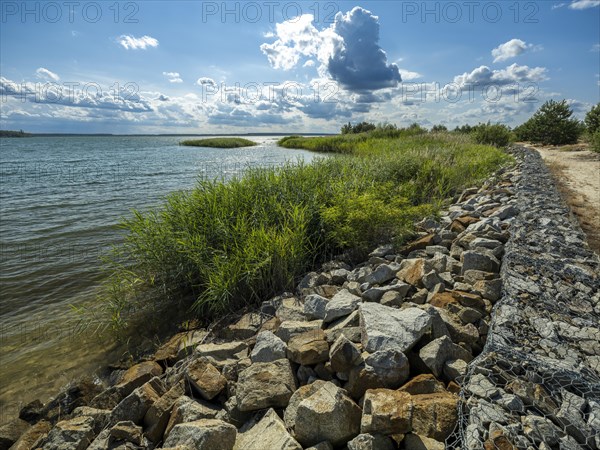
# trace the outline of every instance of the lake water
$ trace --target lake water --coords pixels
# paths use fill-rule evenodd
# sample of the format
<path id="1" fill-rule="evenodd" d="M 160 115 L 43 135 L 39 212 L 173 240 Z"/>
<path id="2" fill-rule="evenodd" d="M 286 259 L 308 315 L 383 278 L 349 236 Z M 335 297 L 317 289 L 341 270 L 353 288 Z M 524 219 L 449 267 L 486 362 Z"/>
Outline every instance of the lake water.
<path id="1" fill-rule="evenodd" d="M 75 307 L 94 304 L 102 278 L 100 256 L 123 237 L 118 226 L 120 218 L 128 216 L 132 208 L 144 210 L 159 205 L 168 193 L 192 188 L 198 178 L 231 177 L 248 167 L 280 165 L 287 161 L 311 160 L 315 154 L 306 151 L 277 148 L 275 137 L 252 138 L 261 145 L 239 149 L 214 149 L 178 146 L 179 137 L 115 137 L 56 137 L 4 138 L 0 140 L 0 408 L 2 419 L 15 414 L 23 403 L 39 398 L 44 402 L 63 385 L 80 375 L 92 372 L 119 356 L 124 351 L 112 338 L 95 334 L 88 316 L 84 321 Z"/>

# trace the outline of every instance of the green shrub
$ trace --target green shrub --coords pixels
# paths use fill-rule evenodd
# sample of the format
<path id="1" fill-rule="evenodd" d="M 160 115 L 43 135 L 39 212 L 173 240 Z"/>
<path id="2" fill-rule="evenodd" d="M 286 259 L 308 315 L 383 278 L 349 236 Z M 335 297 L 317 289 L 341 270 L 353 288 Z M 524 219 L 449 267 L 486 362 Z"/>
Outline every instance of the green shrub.
<path id="1" fill-rule="evenodd" d="M 587 113 L 584 121 L 587 129 L 587 132 L 591 135 L 595 134 L 600 128 L 600 102 Z"/>
<path id="2" fill-rule="evenodd" d="M 475 142 L 486 145 L 492 145 L 496 147 L 505 147 L 511 142 L 511 131 L 507 126 L 500 124 L 480 124 L 476 126 L 473 135 Z"/>
<path id="3" fill-rule="evenodd" d="M 192 191 L 172 194 L 162 208 L 142 214 L 138 212 L 122 224 L 128 233 L 123 244 L 116 248 L 108 262 L 112 281 L 109 303 L 119 323 L 127 322 L 127 309 L 157 301 L 177 303 L 183 298 L 190 298 L 196 313 L 206 321 L 243 306 L 254 305 L 285 290 L 292 290 L 301 275 L 333 255 L 348 252 L 358 260 L 376 245 L 391 241 L 399 245 L 411 232 L 414 219 L 436 212 L 444 198 L 488 175 L 509 157 L 492 147 L 474 144 L 468 137 L 443 134 L 412 135 L 405 129 L 401 138 L 376 138 L 365 133 L 312 138 L 290 137 L 280 140 L 284 145 L 307 149 L 327 148 L 342 155 L 318 159 L 310 164 L 289 164 L 283 167 L 252 169 L 227 183 L 200 181 Z"/>
<path id="4" fill-rule="evenodd" d="M 431 132 L 435 133 L 438 132 L 447 132 L 448 130 L 446 126 L 439 124 L 441 125 L 435 125 L 432 127 Z"/>
<path id="5" fill-rule="evenodd" d="M 582 132 L 581 123 L 576 119 L 572 118 L 573 112 L 569 107 L 566 101 L 557 102 L 553 100 L 549 100 L 541 106 L 535 114 L 530 119 L 515 130 L 518 139 L 546 145 L 563 145 L 576 143 Z"/>
<path id="6" fill-rule="evenodd" d="M 590 148 L 592 151 L 600 153 L 600 129 L 599 129 L 594 132 L 594 133 L 589 135 L 588 139 L 590 144 Z"/>

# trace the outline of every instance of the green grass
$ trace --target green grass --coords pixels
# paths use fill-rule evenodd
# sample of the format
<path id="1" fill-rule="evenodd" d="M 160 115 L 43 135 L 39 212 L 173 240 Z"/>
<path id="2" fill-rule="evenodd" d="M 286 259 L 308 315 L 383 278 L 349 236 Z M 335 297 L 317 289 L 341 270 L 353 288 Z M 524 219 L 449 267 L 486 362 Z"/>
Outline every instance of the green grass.
<path id="1" fill-rule="evenodd" d="M 191 140 L 187 140 L 180 142 L 180 145 L 187 146 L 205 147 L 224 148 L 235 148 L 253 146 L 257 145 L 257 143 L 247 139 L 234 137 L 224 137 L 222 138 L 211 138 Z"/>
<path id="2" fill-rule="evenodd" d="M 320 262 L 344 252 L 359 260 L 380 243 L 392 242 L 399 246 L 413 234 L 413 221 L 437 212 L 446 198 L 486 177 L 510 158 L 496 148 L 473 143 L 468 136 L 440 133 L 389 137 L 370 135 L 351 135 L 309 138 L 291 137 L 282 139 L 281 144 L 290 147 L 335 152 L 340 154 L 308 164 L 290 164 L 283 167 L 253 169 L 226 183 L 215 181 L 200 181 L 192 191 L 172 194 L 162 208 L 144 214 L 137 212 L 123 223 L 127 236 L 123 245 L 115 249 L 109 260 L 111 288 L 107 297 L 115 322 L 121 323 L 127 321 L 127 311 L 155 302 L 177 305 L 182 298 L 189 298 L 194 311 L 202 319 L 209 320 L 241 307 L 255 305 L 285 290 L 292 290 L 300 277 Z"/>

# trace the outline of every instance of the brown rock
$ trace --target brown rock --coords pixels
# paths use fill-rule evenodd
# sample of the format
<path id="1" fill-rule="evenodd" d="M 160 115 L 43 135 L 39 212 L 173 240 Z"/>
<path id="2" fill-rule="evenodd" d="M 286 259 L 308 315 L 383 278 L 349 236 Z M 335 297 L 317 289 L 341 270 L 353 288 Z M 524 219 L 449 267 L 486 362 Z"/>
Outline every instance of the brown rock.
<path id="1" fill-rule="evenodd" d="M 303 365 L 313 365 L 318 363 L 327 361 L 329 356 L 329 348 L 324 331 L 320 329 L 305 332 L 301 334 L 294 336 L 289 340 L 287 350 L 288 358 L 297 363 Z"/>
<path id="2" fill-rule="evenodd" d="M 142 428 L 129 421 L 125 421 L 115 424 L 111 429 L 109 435 L 112 440 L 119 441 L 129 442 L 138 445 L 142 445 Z"/>
<path id="3" fill-rule="evenodd" d="M 172 428 L 176 425 L 182 423 L 194 421 L 202 419 L 215 419 L 220 410 L 220 409 L 213 405 L 200 400 L 194 400 L 186 396 L 182 396 L 174 403 L 168 423 L 164 432 L 164 438 L 167 438 Z"/>
<path id="4" fill-rule="evenodd" d="M 43 420 L 38 422 L 23 433 L 15 443 L 10 448 L 10 450 L 31 450 L 40 447 L 41 440 L 46 436 L 51 429 L 51 424 L 48 422 Z M 0 448 L 2 445 L 0 442 Z"/>
<path id="5" fill-rule="evenodd" d="M 484 450 L 517 450 L 517 447 L 513 445 L 507 437 L 499 430 L 494 430 L 490 433 L 490 437 L 485 441 L 484 446 Z"/>
<path id="6" fill-rule="evenodd" d="M 446 390 L 443 383 L 439 381 L 431 374 L 421 374 L 416 376 L 399 388 L 399 391 L 407 392 L 412 395 L 416 395 L 440 393 L 446 392 Z"/>
<path id="7" fill-rule="evenodd" d="M 225 339 L 241 340 L 248 339 L 254 336 L 258 332 L 264 321 L 263 317 L 259 314 L 255 313 L 247 313 L 240 318 L 237 322 L 224 328 L 220 333 Z"/>
<path id="8" fill-rule="evenodd" d="M 121 377 L 117 386 L 117 387 L 123 396 L 127 396 L 135 389 L 141 386 L 154 377 L 162 374 L 163 372 L 162 368 L 156 361 L 146 361 L 135 365 L 128 369 Z"/>
<path id="9" fill-rule="evenodd" d="M 481 296 L 475 294 L 462 291 L 453 291 L 454 295 L 456 295 L 459 302 L 462 306 L 467 307 L 471 307 L 477 309 L 481 311 L 485 311 L 485 303 Z"/>
<path id="10" fill-rule="evenodd" d="M 120 421 L 131 421 L 137 424 L 141 424 L 146 413 L 153 403 L 159 399 L 164 394 L 165 390 L 161 381 L 155 377 L 143 385 L 133 391 L 130 395 L 126 397 L 112 410 L 111 417 L 111 422 L 116 423 Z"/>
<path id="11" fill-rule="evenodd" d="M 406 392 L 386 389 L 371 389 L 365 393 L 361 423 L 361 433 L 395 434 L 402 433 L 407 433 L 411 431 L 411 424 L 413 413 L 413 405 L 412 396 Z"/>
<path id="12" fill-rule="evenodd" d="M 421 258 L 417 258 L 413 259 L 408 259 L 403 261 L 401 270 L 396 275 L 398 279 L 414 286 L 422 287 L 422 279 L 425 274 L 425 259 Z"/>
<path id="13" fill-rule="evenodd" d="M 227 383 L 226 379 L 219 371 L 216 367 L 202 358 L 196 358 L 187 368 L 185 374 L 188 381 L 204 400 L 211 400 L 219 394 L 225 387 Z"/>
<path id="14" fill-rule="evenodd" d="M 170 418 L 171 412 L 177 399 L 184 395 L 185 388 L 183 382 L 179 382 L 168 391 L 153 404 L 146 413 L 143 420 L 145 430 L 145 434 L 151 441 L 156 442 L 162 440 L 163 435 Z"/>
<path id="15" fill-rule="evenodd" d="M 434 245 L 436 240 L 436 234 L 432 233 L 424 236 L 418 239 L 411 242 L 404 247 L 403 248 L 400 253 L 404 255 L 407 255 L 413 251 L 425 249 L 428 246 Z"/>
<path id="16" fill-rule="evenodd" d="M 21 419 L 17 418 L 5 424 L 0 427 L 0 448 L 4 448 L 7 449 L 13 445 L 20 437 L 30 429 L 31 425 L 27 422 Z"/>
<path id="17" fill-rule="evenodd" d="M 435 307 L 449 309 L 449 307 L 459 308 L 460 304 L 456 294 L 452 291 L 445 291 L 443 292 L 438 292 L 432 295 L 431 299 L 429 301 L 430 304 Z"/>
<path id="18" fill-rule="evenodd" d="M 413 405 L 412 428 L 412 432 L 443 442 L 451 434 L 455 427 L 458 419 L 457 410 L 458 396 L 446 392 L 439 393 L 415 395 L 412 397 Z"/>
<path id="19" fill-rule="evenodd" d="M 291 396 L 296 389 L 296 382 L 288 359 L 281 359 L 272 362 L 260 363 L 254 363 L 247 368 L 240 372 L 236 389 L 237 405 L 240 411 L 252 411 L 271 407 L 278 408 L 282 408 L 287 406 Z"/>

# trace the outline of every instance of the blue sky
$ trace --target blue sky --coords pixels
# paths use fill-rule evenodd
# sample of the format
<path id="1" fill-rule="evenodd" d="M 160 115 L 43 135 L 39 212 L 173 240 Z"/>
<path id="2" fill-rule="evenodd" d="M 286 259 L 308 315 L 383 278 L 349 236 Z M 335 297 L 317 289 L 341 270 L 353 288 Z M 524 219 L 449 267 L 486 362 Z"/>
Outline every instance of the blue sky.
<path id="1" fill-rule="evenodd" d="M 546 99 L 567 99 L 580 118 L 600 99 L 600 0 L 448 2 L 398 1 L 339 2 L 231 1 L 227 2 L 173 1 L 114 2 L 19 2 L 1 0 L 0 5 L 0 128 L 45 132 L 174 133 L 335 132 L 347 121 L 391 122 L 402 126 L 417 122 L 424 126 L 441 123 L 449 126 L 490 120 L 514 126 L 525 121 Z"/>

